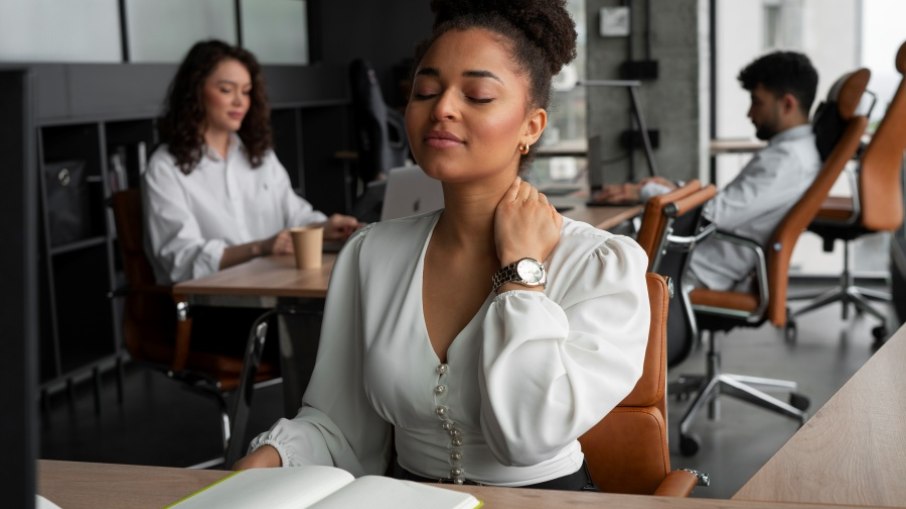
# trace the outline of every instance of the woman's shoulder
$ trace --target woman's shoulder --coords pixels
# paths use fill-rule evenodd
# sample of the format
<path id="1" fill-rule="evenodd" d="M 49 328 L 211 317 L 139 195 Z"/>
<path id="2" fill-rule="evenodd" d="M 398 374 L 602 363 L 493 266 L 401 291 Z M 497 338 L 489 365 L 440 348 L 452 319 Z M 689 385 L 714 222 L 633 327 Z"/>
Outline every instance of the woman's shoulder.
<path id="1" fill-rule="evenodd" d="M 647 260 L 647 256 L 644 251 L 635 240 L 627 236 L 615 234 L 583 222 L 565 218 L 561 234 L 561 239 L 556 252 L 567 257 L 596 255 L 600 257 L 617 255 L 621 257 L 628 257 Z"/>
<path id="2" fill-rule="evenodd" d="M 159 176 L 163 172 L 178 171 L 178 168 L 175 156 L 170 151 L 168 145 L 161 143 L 153 152 L 148 161 L 146 171 L 146 175 L 153 177 Z"/>

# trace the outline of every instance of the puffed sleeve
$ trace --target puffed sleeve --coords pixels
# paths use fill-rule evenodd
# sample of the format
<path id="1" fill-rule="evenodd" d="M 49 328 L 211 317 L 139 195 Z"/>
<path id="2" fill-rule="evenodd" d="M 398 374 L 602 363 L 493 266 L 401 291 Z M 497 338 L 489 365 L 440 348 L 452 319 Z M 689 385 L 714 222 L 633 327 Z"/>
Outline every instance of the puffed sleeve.
<path id="1" fill-rule="evenodd" d="M 304 396 L 301 411 L 292 419 L 281 419 L 268 431 L 255 438 L 250 445 L 250 451 L 267 444 L 271 445 L 279 452 L 284 466 L 296 466 L 312 464 L 337 466 L 357 476 L 384 473 L 388 465 L 391 447 L 391 425 L 377 415 L 366 397 L 363 382 L 363 346 L 359 291 L 359 254 L 363 240 L 370 227 L 366 227 L 355 234 L 340 253 L 332 271 L 315 368 Z"/>
<path id="2" fill-rule="evenodd" d="M 310 224 L 323 222 L 327 220 L 327 216 L 321 212 L 314 209 L 312 205 L 306 200 L 296 194 L 292 187 L 292 184 L 288 174 L 273 152 L 268 153 L 268 164 L 272 166 L 274 177 L 277 181 L 277 189 L 283 190 L 280 196 L 281 208 L 282 208 L 286 227 L 304 226 Z"/>
<path id="3" fill-rule="evenodd" d="M 223 239 L 205 239 L 196 218 L 190 209 L 185 191 L 179 181 L 183 176 L 169 157 L 158 152 L 151 160 L 142 180 L 143 207 L 150 255 L 159 273 L 165 274 L 172 283 L 205 276 L 218 270 L 226 243 Z"/>
<path id="4" fill-rule="evenodd" d="M 484 321 L 484 339 L 479 376 L 482 430 L 496 458 L 506 465 L 531 465 L 552 457 L 594 425 L 608 413 L 633 389 L 641 374 L 649 329 L 650 313 L 645 276 L 647 257 L 639 246 L 631 239 L 601 232 L 605 237 L 590 249 L 562 241 L 549 261 L 549 281 L 545 292 L 506 291 L 494 299 Z"/>

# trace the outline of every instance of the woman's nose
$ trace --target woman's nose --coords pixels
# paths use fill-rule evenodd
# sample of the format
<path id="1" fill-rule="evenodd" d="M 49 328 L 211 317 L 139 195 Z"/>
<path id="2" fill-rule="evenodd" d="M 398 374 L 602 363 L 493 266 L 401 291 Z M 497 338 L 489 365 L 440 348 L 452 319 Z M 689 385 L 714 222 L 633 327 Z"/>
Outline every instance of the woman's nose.
<path id="1" fill-rule="evenodd" d="M 454 119 L 457 115 L 457 109 L 456 102 L 451 92 L 447 91 L 438 96 L 433 108 L 432 113 L 433 117 L 438 120 L 445 119 Z"/>

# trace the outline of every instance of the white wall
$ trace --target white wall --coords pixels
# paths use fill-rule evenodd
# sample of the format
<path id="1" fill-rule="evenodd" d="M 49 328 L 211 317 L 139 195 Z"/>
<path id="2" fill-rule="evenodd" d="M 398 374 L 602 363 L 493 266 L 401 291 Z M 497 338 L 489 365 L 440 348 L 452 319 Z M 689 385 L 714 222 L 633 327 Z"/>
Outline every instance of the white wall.
<path id="1" fill-rule="evenodd" d="M 83 62 L 120 62 L 122 58 L 119 19 L 117 0 L 0 0 L 0 62 L 78 61 Z"/>

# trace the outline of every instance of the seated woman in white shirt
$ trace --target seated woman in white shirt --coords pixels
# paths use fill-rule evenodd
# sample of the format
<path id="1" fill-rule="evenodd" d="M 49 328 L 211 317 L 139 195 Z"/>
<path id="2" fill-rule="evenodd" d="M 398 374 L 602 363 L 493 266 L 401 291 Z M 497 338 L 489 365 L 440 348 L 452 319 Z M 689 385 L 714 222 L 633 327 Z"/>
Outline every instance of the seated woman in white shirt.
<path id="1" fill-rule="evenodd" d="M 286 171 L 273 153 L 268 107 L 260 66 L 249 51 L 213 40 L 196 43 L 182 62 L 170 87 L 161 126 L 165 141 L 153 154 L 143 178 L 143 193 L 149 253 L 157 280 L 165 284 L 201 277 L 259 256 L 274 254 L 291 254 L 293 249 L 287 228 L 323 222 L 325 240 L 343 240 L 360 226 L 355 218 L 336 214 L 329 218 L 294 193 Z"/>
<path id="2" fill-rule="evenodd" d="M 432 1 L 436 17 L 433 36 L 419 48 L 405 123 L 414 156 L 425 173 L 443 183 L 445 210 L 368 225 L 350 239 L 333 268 L 314 373 L 295 419 L 282 419 L 252 442 L 249 453 L 234 468 L 322 464 L 338 466 L 356 475 L 392 473 L 406 479 L 579 490 L 590 484 L 577 438 L 600 420 L 632 390 L 641 372 L 649 324 L 649 307 L 645 283 L 646 255 L 634 241 L 560 216 L 542 193 L 518 177 L 545 128 L 552 75 L 575 56 L 575 28 L 561 0 L 520 2 L 476 0 Z"/>

